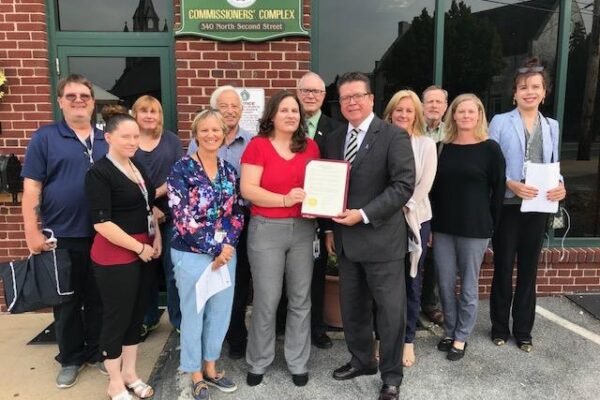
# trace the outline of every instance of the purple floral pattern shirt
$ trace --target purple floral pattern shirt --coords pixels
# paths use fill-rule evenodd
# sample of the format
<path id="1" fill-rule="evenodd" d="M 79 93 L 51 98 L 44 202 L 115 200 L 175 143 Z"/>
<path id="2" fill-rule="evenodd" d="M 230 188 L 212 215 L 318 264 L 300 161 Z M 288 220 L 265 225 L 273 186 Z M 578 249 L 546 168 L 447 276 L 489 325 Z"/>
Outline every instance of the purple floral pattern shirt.
<path id="1" fill-rule="evenodd" d="M 211 181 L 200 164 L 189 156 L 185 156 L 175 163 L 167 179 L 168 199 L 174 225 L 174 230 L 171 244 L 172 248 L 182 251 L 201 253 L 217 256 L 221 253 L 224 243 L 235 247 L 244 224 L 244 217 L 242 209 L 243 203 L 239 194 L 239 185 L 234 167 L 222 159 L 218 159 L 218 172 L 215 180 Z M 225 236 L 221 243 L 216 240 L 215 234 L 219 231 L 225 232 Z"/>

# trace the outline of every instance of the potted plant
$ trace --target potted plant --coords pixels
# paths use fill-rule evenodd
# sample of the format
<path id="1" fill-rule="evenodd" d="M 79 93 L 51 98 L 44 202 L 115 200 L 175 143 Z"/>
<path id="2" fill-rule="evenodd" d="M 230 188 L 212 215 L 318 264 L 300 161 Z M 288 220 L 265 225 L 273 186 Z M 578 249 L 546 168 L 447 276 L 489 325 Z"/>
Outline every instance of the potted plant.
<path id="1" fill-rule="evenodd" d="M 339 275 L 338 260 L 336 255 L 329 255 L 327 260 L 325 288 L 324 295 L 324 306 L 323 317 L 324 321 L 328 326 L 336 328 L 343 328 L 342 322 L 340 300 Z"/>

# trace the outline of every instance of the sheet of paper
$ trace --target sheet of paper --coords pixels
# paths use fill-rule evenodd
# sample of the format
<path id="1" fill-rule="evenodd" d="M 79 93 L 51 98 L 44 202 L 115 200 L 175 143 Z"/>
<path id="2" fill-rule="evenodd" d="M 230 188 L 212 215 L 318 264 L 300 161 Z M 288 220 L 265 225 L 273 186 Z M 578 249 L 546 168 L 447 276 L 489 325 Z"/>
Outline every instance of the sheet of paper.
<path id="1" fill-rule="evenodd" d="M 224 265 L 216 270 L 213 270 L 213 263 L 210 263 L 206 268 L 196 283 L 195 287 L 196 293 L 196 299 L 197 313 L 200 313 L 209 298 L 219 292 L 226 289 L 231 286 L 231 280 L 227 264 Z"/>
<path id="2" fill-rule="evenodd" d="M 346 206 L 346 201 L 348 180 L 350 164 L 345 162 L 326 160 L 312 160 L 307 164 L 305 174 L 304 189 L 306 193 L 306 197 L 302 204 L 302 214 L 320 217 L 334 217 L 343 212 Z"/>
<path id="3" fill-rule="evenodd" d="M 551 201 L 547 200 L 547 191 L 558 186 L 560 175 L 560 166 L 559 162 L 546 164 L 526 162 L 526 171 L 525 184 L 538 188 L 538 195 L 534 198 L 530 200 L 522 200 L 521 212 L 533 212 L 556 213 L 560 204 L 556 201 Z"/>

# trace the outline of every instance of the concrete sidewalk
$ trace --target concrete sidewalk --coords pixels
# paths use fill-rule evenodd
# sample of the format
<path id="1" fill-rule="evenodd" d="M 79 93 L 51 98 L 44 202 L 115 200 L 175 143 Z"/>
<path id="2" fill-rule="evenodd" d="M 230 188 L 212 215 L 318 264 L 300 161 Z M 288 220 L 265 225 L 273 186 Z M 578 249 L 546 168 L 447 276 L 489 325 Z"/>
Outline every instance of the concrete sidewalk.
<path id="1" fill-rule="evenodd" d="M 57 354 L 57 345 L 51 344 L 28 345 L 26 344 L 53 321 L 52 313 L 29 313 L 18 315 L 0 314 L 0 400 L 61 400 L 65 399 L 74 400 L 104 400 L 108 398 L 106 394 L 108 379 L 95 368 L 87 367 L 81 372 L 77 384 L 70 389 L 58 389 L 55 384 L 55 379 L 60 367 L 53 357 Z M 148 379 L 162 350 L 171 330 L 165 315 L 163 315 L 160 327 L 141 345 L 138 360 L 138 371 L 142 379 Z"/>
<path id="2" fill-rule="evenodd" d="M 416 342 L 417 364 L 406 371 L 401 393 L 402 399 L 521 399 L 525 400 L 550 399 L 600 399 L 600 321 L 595 319 L 565 298 L 543 298 L 538 301 L 539 306 L 593 333 L 591 339 L 587 339 L 544 317 L 538 315 L 534 332 L 534 351 L 529 354 L 523 353 L 511 342 L 500 349 L 490 342 L 488 332 L 490 327 L 487 301 L 481 301 L 478 322 L 464 359 L 454 363 L 445 360 L 444 354 L 434 348 L 440 338 L 432 334 L 419 337 Z M 107 378 L 91 368 L 84 370 L 77 385 L 70 389 L 57 389 L 54 384 L 59 365 L 53 360 L 56 350 L 56 345 L 25 346 L 27 342 L 51 322 L 52 314 L 27 314 L 18 316 L 0 315 L 0 400 L 89 399 L 105 399 Z M 232 394 L 211 391 L 213 400 L 257 400 L 280 399 L 293 400 L 316 399 L 376 399 L 381 384 L 377 376 L 362 377 L 346 382 L 338 382 L 331 378 L 332 370 L 350 360 L 343 340 L 336 340 L 332 350 L 320 350 L 313 347 L 309 365 L 310 381 L 305 388 L 296 388 L 292 383 L 283 358 L 282 342 L 278 340 L 276 360 L 267 372 L 261 385 L 251 388 L 244 383 L 247 367 L 243 360 L 232 361 L 227 358 L 225 348 L 219 366 L 238 383 L 239 390 Z M 141 347 L 139 361 L 141 378 L 150 378 L 157 392 L 155 400 L 191 400 L 189 376 L 178 372 L 178 336 L 172 332 L 164 315 L 160 327 Z"/>

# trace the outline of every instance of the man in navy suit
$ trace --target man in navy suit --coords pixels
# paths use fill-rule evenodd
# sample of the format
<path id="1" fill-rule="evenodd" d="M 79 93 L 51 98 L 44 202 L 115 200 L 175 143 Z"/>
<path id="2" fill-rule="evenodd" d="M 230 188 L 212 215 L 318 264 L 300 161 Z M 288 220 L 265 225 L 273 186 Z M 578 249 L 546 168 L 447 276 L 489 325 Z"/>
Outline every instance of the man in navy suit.
<path id="1" fill-rule="evenodd" d="M 345 160 L 351 163 L 347 203 L 348 209 L 333 219 L 333 233 L 327 233 L 326 244 L 328 252 L 336 252 L 339 260 L 341 305 L 345 337 L 351 357 L 350 362 L 335 370 L 332 376 L 339 381 L 363 375 L 377 374 L 377 364 L 373 350 L 373 300 L 377 307 L 377 325 L 380 337 L 380 370 L 383 383 L 378 400 L 394 400 L 399 398 L 399 389 L 403 376 L 402 357 L 406 320 L 406 301 L 404 259 L 407 249 L 407 229 L 402 209 L 413 193 L 415 180 L 415 164 L 409 137 L 406 132 L 376 117 L 373 112 L 374 97 L 370 90 L 370 81 L 364 74 L 352 72 L 342 75 L 338 81 L 339 98 L 342 113 L 348 121 L 347 125 L 335 131 L 326 139 L 325 154 L 329 159 Z"/>

